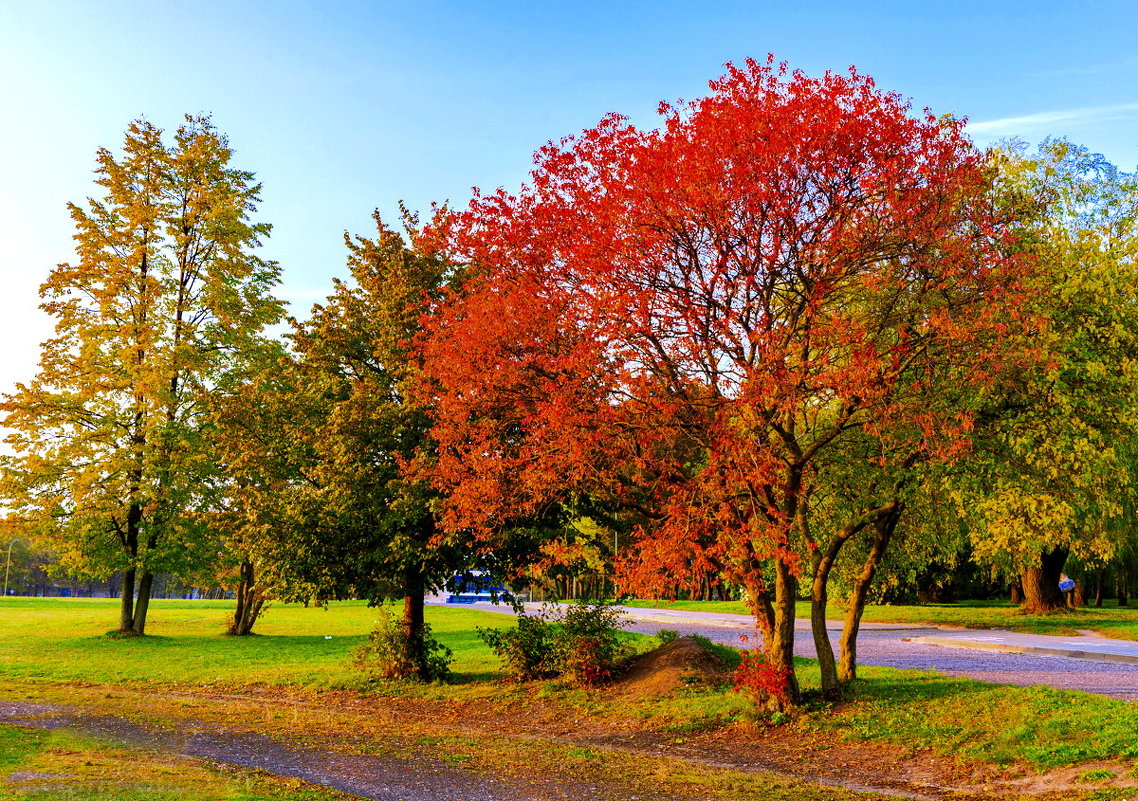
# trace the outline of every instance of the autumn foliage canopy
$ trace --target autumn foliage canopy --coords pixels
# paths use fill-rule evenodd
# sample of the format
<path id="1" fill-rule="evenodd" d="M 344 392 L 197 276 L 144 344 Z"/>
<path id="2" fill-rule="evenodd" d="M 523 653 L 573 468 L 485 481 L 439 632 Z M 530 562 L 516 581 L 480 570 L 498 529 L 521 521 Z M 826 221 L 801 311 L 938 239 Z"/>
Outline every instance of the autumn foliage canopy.
<path id="1" fill-rule="evenodd" d="M 1014 320 L 1015 262 L 1008 254 L 1011 234 L 993 204 L 985 161 L 962 134 L 962 121 L 912 114 L 906 103 L 855 72 L 810 78 L 776 63 L 746 62 L 712 83 L 710 97 L 660 109 L 663 125 L 643 131 L 617 115 L 604 118 L 595 128 L 540 149 L 530 183 L 514 194 L 477 195 L 464 212 L 440 215 L 432 231 L 436 246 L 470 267 L 472 279 L 437 318 L 425 346 L 426 372 L 438 407 L 436 481 L 450 495 L 449 525 L 490 537 L 515 518 L 577 493 L 603 494 L 649 511 L 635 556 L 624 565 L 625 582 L 645 592 L 685 571 L 716 566 L 737 583 L 763 593 L 763 566 L 773 559 L 792 582 L 811 547 L 810 498 L 826 470 L 823 456 L 851 435 L 877 441 L 875 462 L 951 455 L 966 444 L 971 421 L 960 388 L 981 386 L 1002 367 L 1001 336 Z"/>

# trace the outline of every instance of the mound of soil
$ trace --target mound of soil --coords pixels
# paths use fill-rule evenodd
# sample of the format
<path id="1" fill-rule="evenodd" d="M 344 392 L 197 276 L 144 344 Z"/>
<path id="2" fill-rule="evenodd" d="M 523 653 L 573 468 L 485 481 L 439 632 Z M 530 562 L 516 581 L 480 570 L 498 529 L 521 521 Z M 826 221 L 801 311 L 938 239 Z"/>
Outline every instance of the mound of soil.
<path id="1" fill-rule="evenodd" d="M 709 652 L 693 638 L 682 637 L 635 658 L 631 663 L 622 680 L 613 686 L 619 695 L 642 697 L 661 696 L 683 687 L 718 683 L 728 680 L 730 671 L 715 655 Z"/>

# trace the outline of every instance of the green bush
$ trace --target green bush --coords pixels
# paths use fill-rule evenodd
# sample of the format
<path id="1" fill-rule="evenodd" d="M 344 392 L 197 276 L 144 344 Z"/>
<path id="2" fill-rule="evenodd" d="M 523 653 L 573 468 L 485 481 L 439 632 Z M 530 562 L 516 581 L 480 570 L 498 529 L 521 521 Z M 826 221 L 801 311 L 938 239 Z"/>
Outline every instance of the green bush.
<path id="1" fill-rule="evenodd" d="M 619 635 L 620 619 L 613 602 L 581 600 L 568 608 L 558 623 L 550 622 L 556 611 L 547 609 L 538 615 L 526 615 L 520 606 L 516 607 L 517 625 L 514 629 L 477 629 L 478 635 L 503 661 L 509 679 L 524 681 L 562 676 L 575 683 L 589 685 L 601 683 L 611 678 L 626 652 Z"/>
<path id="2" fill-rule="evenodd" d="M 560 674 L 579 684 L 592 685 L 604 682 L 611 678 L 622 660 L 627 654 L 618 632 L 623 623 L 613 601 L 589 600 L 582 599 L 568 608 L 555 635 L 555 662 Z"/>
<path id="3" fill-rule="evenodd" d="M 453 659 L 453 651 L 433 638 L 429 624 L 423 624 L 421 643 L 410 643 L 404 628 L 393 621 L 388 611 L 380 607 L 375 627 L 368 635 L 368 641 L 354 650 L 356 664 L 379 679 L 390 680 L 445 681 L 451 677 L 450 664 Z M 413 656 L 417 649 L 423 656 L 421 665 Z"/>
<path id="4" fill-rule="evenodd" d="M 502 659 L 508 678 L 515 681 L 525 681 L 548 678 L 557 675 L 553 657 L 554 651 L 552 629 L 545 617 L 526 615 L 518 606 L 516 627 L 511 629 L 490 629 L 477 626 L 476 631 L 479 637 Z"/>

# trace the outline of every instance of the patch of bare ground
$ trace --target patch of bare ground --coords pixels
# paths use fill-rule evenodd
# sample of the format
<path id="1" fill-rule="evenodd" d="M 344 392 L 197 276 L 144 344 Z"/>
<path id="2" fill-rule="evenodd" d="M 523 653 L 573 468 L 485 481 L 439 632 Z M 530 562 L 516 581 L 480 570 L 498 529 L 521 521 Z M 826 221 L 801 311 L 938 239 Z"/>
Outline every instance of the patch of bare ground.
<path id="1" fill-rule="evenodd" d="M 656 697 L 697 684 L 710 684 L 727 680 L 730 672 L 716 656 L 706 650 L 694 638 L 682 637 L 637 657 L 631 662 L 621 680 L 611 686 L 611 694 L 629 699 Z"/>
<path id="2" fill-rule="evenodd" d="M 842 741 L 795 723 L 775 727 L 739 722 L 706 731 L 682 733 L 661 729 L 657 723 L 630 716 L 576 712 L 536 692 L 518 694 L 513 701 L 445 700 L 344 692 L 313 693 L 255 686 L 228 693 L 189 688 L 163 690 L 74 687 L 76 707 L 100 714 L 112 713 L 114 707 L 148 707 L 169 725 L 184 715 L 180 724 L 219 734 L 223 727 L 240 727 L 242 731 L 299 737 L 307 750 L 319 745 L 342 752 L 366 750 L 393 732 L 447 731 L 468 736 L 472 742 L 557 743 L 608 752 L 649 756 L 750 773 L 767 772 L 837 787 L 904 797 L 962 801 L 985 799 L 1082 797 L 1097 789 L 1138 787 L 1138 780 L 1115 765 L 1084 765 L 1050 771 L 1045 775 L 991 765 L 963 764 L 950 757 L 882 743 Z M 681 638 L 635 660 L 621 680 L 597 692 L 600 698 L 618 702 L 612 708 L 635 708 L 635 700 L 661 697 L 696 685 L 722 683 L 729 674 L 717 658 L 691 639 Z M 558 777 L 545 776 L 542 798 L 572 797 L 551 791 Z M 267 710 L 263 720 L 255 714 L 233 715 L 236 707 Z M 295 710 L 293 715 L 266 717 L 269 710 Z"/>

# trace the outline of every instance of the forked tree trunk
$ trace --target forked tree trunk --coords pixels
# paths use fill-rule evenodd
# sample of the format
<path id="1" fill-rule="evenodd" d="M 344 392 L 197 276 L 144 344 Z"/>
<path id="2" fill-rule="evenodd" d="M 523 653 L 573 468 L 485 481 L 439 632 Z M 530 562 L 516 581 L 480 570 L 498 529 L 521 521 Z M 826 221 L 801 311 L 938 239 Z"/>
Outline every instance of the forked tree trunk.
<path id="1" fill-rule="evenodd" d="M 904 508 L 899 501 L 889 511 L 874 522 L 874 539 L 862 569 L 854 583 L 848 605 L 840 640 L 840 658 L 838 668 L 838 677 L 840 681 L 850 681 L 856 678 L 857 656 L 856 646 L 858 633 L 869 590 L 877 568 L 887 548 Z"/>
<path id="2" fill-rule="evenodd" d="M 818 548 L 814 553 L 811 592 L 811 629 L 820 671 L 822 694 L 827 700 L 837 700 L 840 696 L 840 687 L 833 649 L 826 626 L 826 611 L 828 603 L 828 579 L 841 548 L 850 538 L 865 527 L 866 522 L 862 521 L 841 528 L 828 542 L 825 549 Z"/>
<path id="3" fill-rule="evenodd" d="M 264 594 L 261 589 L 256 583 L 254 566 L 250 560 L 243 560 L 240 567 L 240 581 L 236 589 L 236 605 L 233 617 L 230 622 L 229 633 L 236 636 L 251 636 L 254 625 L 262 610 L 264 602 Z"/>
<path id="4" fill-rule="evenodd" d="M 1065 608 L 1066 602 L 1063 594 L 1058 587 L 1068 552 L 1065 548 L 1057 548 L 1041 553 L 1039 564 L 1025 570 L 1021 577 L 1024 594 L 1023 611 L 1030 613 L 1043 613 Z"/>

